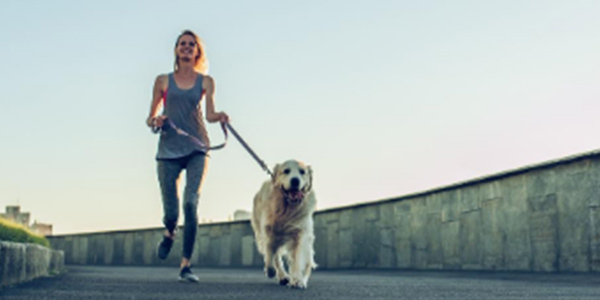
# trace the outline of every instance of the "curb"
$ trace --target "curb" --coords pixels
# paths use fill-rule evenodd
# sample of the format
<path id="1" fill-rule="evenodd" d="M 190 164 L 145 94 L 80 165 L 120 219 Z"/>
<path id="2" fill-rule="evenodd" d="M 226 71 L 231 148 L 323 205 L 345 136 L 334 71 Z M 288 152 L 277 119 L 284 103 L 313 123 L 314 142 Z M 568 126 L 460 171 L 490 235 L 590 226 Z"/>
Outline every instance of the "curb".
<path id="1" fill-rule="evenodd" d="M 39 277 L 49 276 L 60 272 L 64 270 L 64 251 L 54 250 L 36 244 L 14 243 L 12 242 L 0 241 L 0 287 L 12 285 L 32 280 Z"/>

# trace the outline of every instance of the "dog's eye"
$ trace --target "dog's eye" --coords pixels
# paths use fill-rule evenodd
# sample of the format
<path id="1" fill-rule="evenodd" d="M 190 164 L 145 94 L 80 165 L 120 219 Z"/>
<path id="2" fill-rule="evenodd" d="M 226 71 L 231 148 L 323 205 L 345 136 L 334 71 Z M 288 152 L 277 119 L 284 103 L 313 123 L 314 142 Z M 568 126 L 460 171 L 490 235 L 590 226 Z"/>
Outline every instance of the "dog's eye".
<path id="1" fill-rule="evenodd" d="M 299 171 L 301 175 L 304 175 L 305 174 L 305 170 L 304 169 L 300 169 Z"/>
<path id="2" fill-rule="evenodd" d="M 286 169 L 282 172 L 287 175 L 290 173 L 290 169 Z"/>

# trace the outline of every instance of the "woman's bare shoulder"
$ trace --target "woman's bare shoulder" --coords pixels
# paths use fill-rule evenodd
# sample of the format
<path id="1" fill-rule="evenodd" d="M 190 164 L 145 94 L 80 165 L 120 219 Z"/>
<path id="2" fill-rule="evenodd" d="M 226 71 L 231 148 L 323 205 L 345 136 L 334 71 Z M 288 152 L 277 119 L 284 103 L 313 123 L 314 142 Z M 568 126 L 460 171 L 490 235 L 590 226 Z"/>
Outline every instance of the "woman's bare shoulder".
<path id="1" fill-rule="evenodd" d="M 168 82 L 168 74 L 159 74 L 156 78 L 156 82 L 159 82 L 164 83 Z"/>
<path id="2" fill-rule="evenodd" d="M 214 78 L 212 76 L 208 75 L 200 75 L 203 76 L 203 80 L 211 84 L 214 84 Z"/>
<path id="3" fill-rule="evenodd" d="M 166 89 L 168 85 L 168 74 L 160 74 L 156 77 L 155 81 L 155 85 L 158 86 L 163 87 L 161 88 Z"/>
<path id="4" fill-rule="evenodd" d="M 204 88 L 214 88 L 215 82 L 213 78 L 209 75 L 200 75 L 203 76 L 202 84 Z"/>

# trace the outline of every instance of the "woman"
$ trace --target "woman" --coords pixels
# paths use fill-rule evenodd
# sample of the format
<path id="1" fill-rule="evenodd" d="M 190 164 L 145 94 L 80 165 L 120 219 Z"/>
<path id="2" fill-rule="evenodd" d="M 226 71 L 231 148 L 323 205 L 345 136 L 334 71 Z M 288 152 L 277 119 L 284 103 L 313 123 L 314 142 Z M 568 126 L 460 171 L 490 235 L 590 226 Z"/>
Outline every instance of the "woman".
<path id="1" fill-rule="evenodd" d="M 186 30 L 178 36 L 175 46 L 175 57 L 174 72 L 157 76 L 155 81 L 150 112 L 146 122 L 149 127 L 162 128 L 156 157 L 158 178 L 161 190 L 164 214 L 163 222 L 166 228 L 163 239 L 158 246 L 158 256 L 162 259 L 166 258 L 173 244 L 179 212 L 178 181 L 181 171 L 186 168 L 186 184 L 183 195 L 183 209 L 184 219 L 183 248 L 179 279 L 183 281 L 198 282 L 198 277 L 192 273 L 190 261 L 196 236 L 198 222 L 197 209 L 199 194 L 206 169 L 207 155 L 190 137 L 178 134 L 171 126 L 162 126 L 167 124 L 167 119 L 181 129 L 208 145 L 209 141 L 202 115 L 201 100 L 205 98 L 206 120 L 211 123 L 218 122 L 225 123 L 230 120 L 225 112 L 216 112 L 214 103 L 215 85 L 213 78 L 207 75 L 208 60 L 200 39 L 193 31 Z M 163 114 L 157 115 L 162 105 Z"/>

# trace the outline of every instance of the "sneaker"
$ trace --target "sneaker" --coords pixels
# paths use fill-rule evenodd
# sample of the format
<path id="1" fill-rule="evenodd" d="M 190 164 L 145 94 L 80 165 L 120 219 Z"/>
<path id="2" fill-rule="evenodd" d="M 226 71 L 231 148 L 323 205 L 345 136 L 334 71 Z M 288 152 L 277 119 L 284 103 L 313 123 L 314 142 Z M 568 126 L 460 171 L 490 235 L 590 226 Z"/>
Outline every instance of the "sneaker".
<path id="1" fill-rule="evenodd" d="M 166 259 L 172 247 L 173 243 L 173 239 L 165 236 L 164 235 L 162 241 L 158 244 L 158 248 L 157 253 L 158 253 L 158 257 L 163 260 Z"/>
<path id="2" fill-rule="evenodd" d="M 181 271 L 179 277 L 179 281 L 182 282 L 199 282 L 199 278 L 194 274 L 192 272 L 190 267 L 184 267 Z"/>

